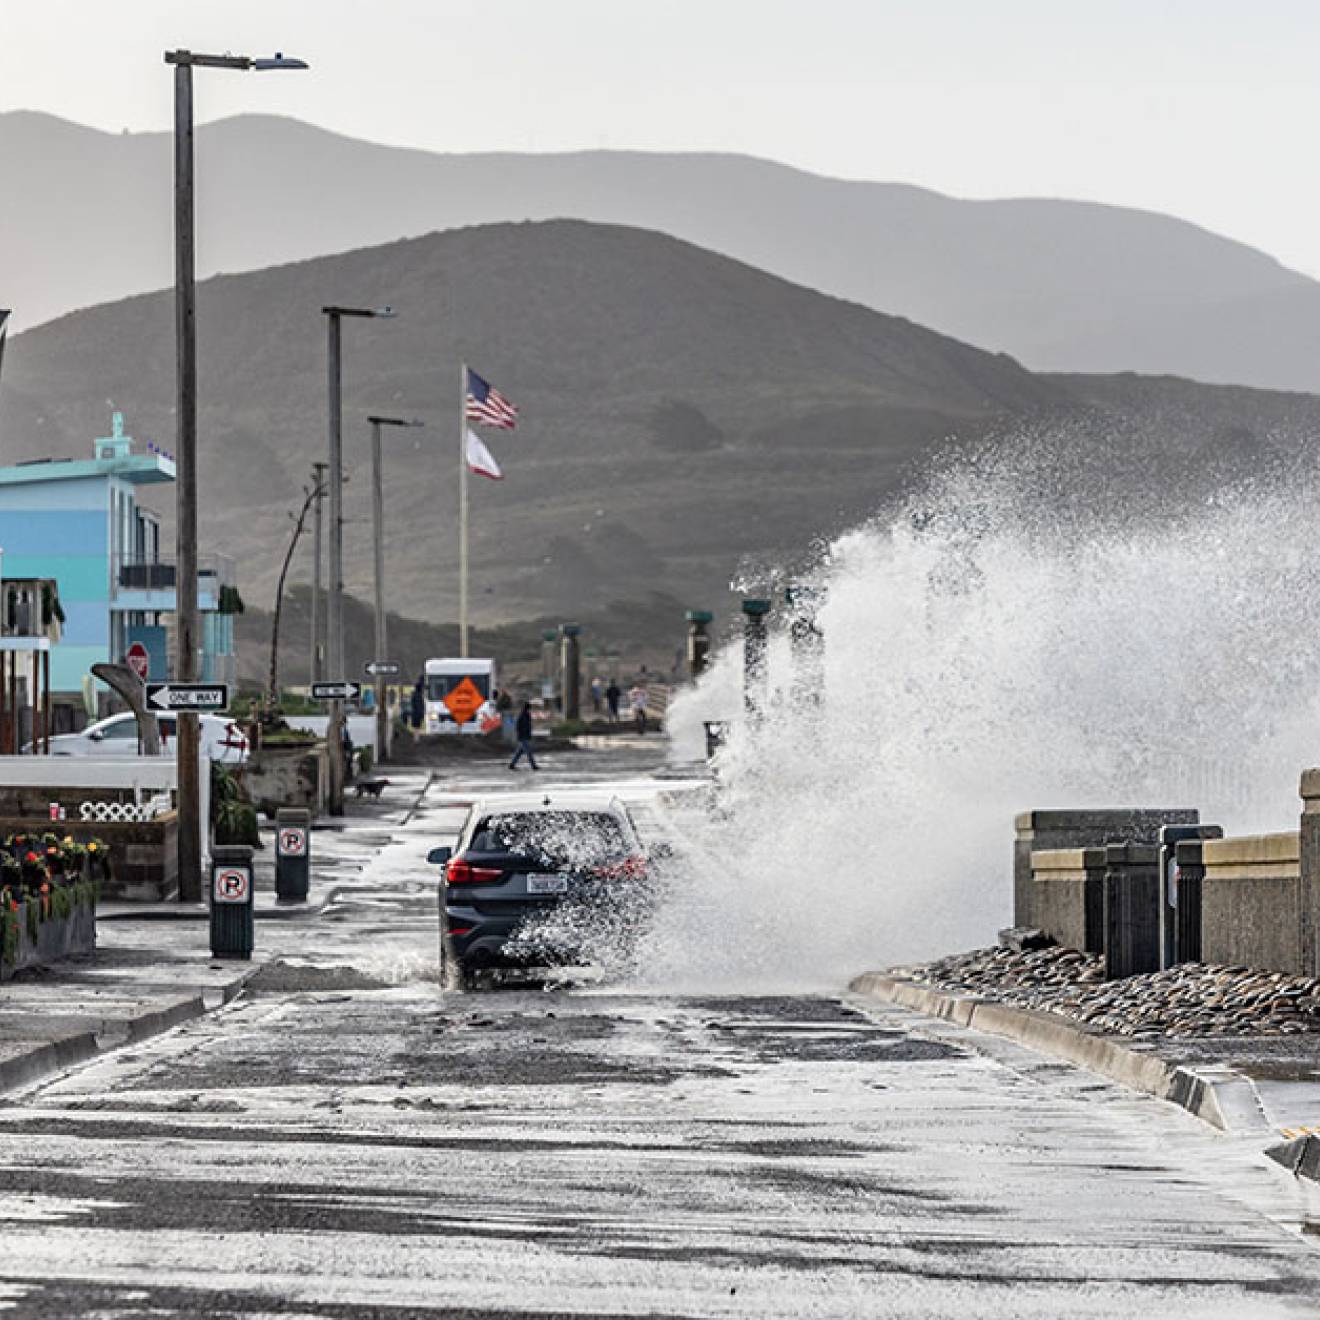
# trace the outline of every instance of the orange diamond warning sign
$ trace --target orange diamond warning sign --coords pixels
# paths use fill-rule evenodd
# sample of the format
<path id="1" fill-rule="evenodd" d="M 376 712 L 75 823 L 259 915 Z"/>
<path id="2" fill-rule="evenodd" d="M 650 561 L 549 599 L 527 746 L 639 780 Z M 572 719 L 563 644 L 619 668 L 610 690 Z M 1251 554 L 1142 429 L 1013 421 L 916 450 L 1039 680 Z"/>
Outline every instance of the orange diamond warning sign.
<path id="1" fill-rule="evenodd" d="M 444 704 L 457 724 L 462 725 L 470 721 L 486 701 L 470 677 L 464 677 L 444 698 Z"/>

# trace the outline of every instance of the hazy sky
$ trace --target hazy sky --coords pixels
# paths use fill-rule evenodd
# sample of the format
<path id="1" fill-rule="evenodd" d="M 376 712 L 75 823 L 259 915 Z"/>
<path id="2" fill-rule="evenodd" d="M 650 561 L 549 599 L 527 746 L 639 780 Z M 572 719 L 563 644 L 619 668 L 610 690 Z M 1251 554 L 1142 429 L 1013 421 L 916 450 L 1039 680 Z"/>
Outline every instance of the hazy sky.
<path id="1" fill-rule="evenodd" d="M 1066 195 L 1167 211 L 1258 246 L 1320 277 L 1320 195 L 1313 142 L 1320 119 L 1320 0 L 649 0 L 151 0 L 0 0 L 0 109 L 36 108 L 113 130 L 167 127 L 171 112 L 170 78 L 159 57 L 168 45 L 256 54 L 282 48 L 313 63 L 310 74 L 199 74 L 198 118 L 216 118 L 248 110 L 289 114 L 358 137 L 444 151 L 612 148 L 729 150 L 754 154 L 841 176 L 908 181 L 964 196 Z"/>

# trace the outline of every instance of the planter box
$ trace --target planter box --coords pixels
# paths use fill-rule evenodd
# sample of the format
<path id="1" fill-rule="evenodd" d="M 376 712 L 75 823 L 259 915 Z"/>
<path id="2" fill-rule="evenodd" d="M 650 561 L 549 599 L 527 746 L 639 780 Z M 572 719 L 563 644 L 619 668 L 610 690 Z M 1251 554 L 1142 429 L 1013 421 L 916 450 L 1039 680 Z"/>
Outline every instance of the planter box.
<path id="1" fill-rule="evenodd" d="M 272 818 L 280 807 L 300 807 L 308 809 L 314 817 L 324 812 L 328 797 L 328 756 L 324 742 L 290 747 L 264 746 L 252 753 L 242 769 L 241 777 L 251 802 L 258 811 Z"/>
<path id="2" fill-rule="evenodd" d="M 67 917 L 50 916 L 38 923 L 36 940 L 31 937 L 27 915 L 27 906 L 39 904 L 39 899 L 30 897 L 5 921 L 14 920 L 17 928 L 17 940 L 9 946 L 11 956 L 6 958 L 4 950 L 0 948 L 0 981 L 9 980 L 17 971 L 50 964 L 70 957 L 92 954 L 96 947 L 96 911 L 94 902 L 75 902 L 71 912 Z"/>
<path id="3" fill-rule="evenodd" d="M 70 836 L 82 844 L 96 837 L 106 844 L 110 853 L 111 877 L 102 881 L 103 897 L 154 902 L 163 902 L 178 895 L 178 813 L 171 811 L 146 822 L 98 822 L 66 821 L 57 823 L 37 818 L 0 817 L 0 839 L 20 832 L 40 837 L 47 832 Z"/>

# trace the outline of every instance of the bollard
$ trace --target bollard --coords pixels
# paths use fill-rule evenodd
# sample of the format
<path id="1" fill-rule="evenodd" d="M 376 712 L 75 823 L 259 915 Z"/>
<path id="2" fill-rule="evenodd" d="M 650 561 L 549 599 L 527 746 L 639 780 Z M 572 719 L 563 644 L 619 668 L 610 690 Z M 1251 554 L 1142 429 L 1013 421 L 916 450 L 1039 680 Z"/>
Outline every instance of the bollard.
<path id="1" fill-rule="evenodd" d="M 727 721 L 704 721 L 706 756 L 708 761 L 713 759 L 725 742 L 727 730 Z"/>
<path id="2" fill-rule="evenodd" d="M 713 620 L 713 613 L 703 610 L 688 610 L 686 616 L 688 625 L 687 644 L 687 658 L 690 678 L 695 681 L 706 670 L 710 646 L 708 627 Z"/>
<path id="3" fill-rule="evenodd" d="M 563 718 L 568 721 L 579 720 L 581 711 L 580 654 L 580 626 L 572 623 L 561 625 L 561 689 L 563 697 Z"/>
<path id="4" fill-rule="evenodd" d="M 307 901 L 309 890 L 310 852 L 310 810 L 303 808 L 278 808 L 276 815 L 276 898 L 282 902 Z"/>
<path id="5" fill-rule="evenodd" d="M 764 712 L 766 702 L 768 637 L 766 617 L 771 607 L 771 601 L 764 599 L 743 599 L 741 606 L 744 617 L 744 699 L 747 713 L 753 720 L 758 719 Z"/>
<path id="6" fill-rule="evenodd" d="M 211 848 L 210 925 L 211 953 L 214 958 L 250 959 L 254 941 L 254 894 L 251 847 L 244 845 L 216 845 Z"/>
<path id="7" fill-rule="evenodd" d="M 820 704 L 823 698 L 824 676 L 824 637 L 817 621 L 818 612 L 823 601 L 823 591 L 813 586 L 792 586 L 785 589 L 785 601 L 791 617 L 789 632 L 793 666 L 792 689 L 795 705 Z"/>

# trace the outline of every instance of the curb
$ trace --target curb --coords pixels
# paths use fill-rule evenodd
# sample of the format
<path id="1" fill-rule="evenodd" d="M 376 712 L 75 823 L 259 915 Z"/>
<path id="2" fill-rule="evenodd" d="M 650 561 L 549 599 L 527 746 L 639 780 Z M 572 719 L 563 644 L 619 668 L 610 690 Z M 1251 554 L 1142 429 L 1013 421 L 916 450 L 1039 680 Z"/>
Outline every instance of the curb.
<path id="1" fill-rule="evenodd" d="M 420 808 L 424 799 L 434 783 L 438 782 L 440 776 L 435 770 L 431 770 L 414 800 L 405 813 L 401 822 L 401 827 L 407 826 Z"/>
<path id="2" fill-rule="evenodd" d="M 85 1063 L 97 1057 L 143 1041 L 232 1002 L 260 968 L 252 967 L 228 984 L 178 1000 L 120 1023 L 108 1023 L 103 1031 L 80 1031 L 58 1040 L 35 1045 L 31 1050 L 0 1062 L 0 1095 L 33 1085 L 54 1073 Z"/>
<path id="3" fill-rule="evenodd" d="M 998 1002 L 942 991 L 879 973 L 865 973 L 850 983 L 850 990 L 973 1029 L 1004 1037 L 1083 1067 L 1119 1083 L 1174 1104 L 1218 1130 L 1233 1134 L 1274 1134 L 1249 1078 L 1228 1068 L 1188 1068 L 1087 1032 L 1048 1013 L 1008 1006 Z"/>

